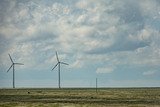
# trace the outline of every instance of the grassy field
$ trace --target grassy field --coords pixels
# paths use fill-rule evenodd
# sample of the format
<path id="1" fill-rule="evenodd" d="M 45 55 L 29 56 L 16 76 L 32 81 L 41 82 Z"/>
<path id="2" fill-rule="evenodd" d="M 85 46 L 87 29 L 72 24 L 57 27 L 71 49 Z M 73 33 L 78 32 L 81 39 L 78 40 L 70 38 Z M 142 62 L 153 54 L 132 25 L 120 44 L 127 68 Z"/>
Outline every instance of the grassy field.
<path id="1" fill-rule="evenodd" d="M 104 88 L 98 89 L 98 92 L 96 93 L 95 89 L 77 89 L 79 88 L 71 89 L 68 88 L 64 89 L 55 89 L 48 88 L 44 89 L 0 89 L 0 107 L 160 107 L 160 88 Z"/>

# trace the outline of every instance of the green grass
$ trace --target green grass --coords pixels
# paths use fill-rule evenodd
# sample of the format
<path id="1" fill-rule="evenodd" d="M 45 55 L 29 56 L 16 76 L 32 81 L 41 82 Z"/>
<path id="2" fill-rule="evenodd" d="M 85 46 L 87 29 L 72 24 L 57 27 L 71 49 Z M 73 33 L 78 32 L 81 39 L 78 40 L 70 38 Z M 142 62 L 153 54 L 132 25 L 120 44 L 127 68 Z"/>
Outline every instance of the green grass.
<path id="1" fill-rule="evenodd" d="M 104 88 L 98 89 L 98 92 L 96 93 L 95 89 L 87 89 L 79 88 L 81 89 L 76 88 L 74 89 L 70 88 L 62 89 L 55 89 L 47 88 L 45 89 L 0 89 L 0 106 L 5 107 L 33 107 L 31 106 L 38 107 L 100 107 L 107 107 L 105 106 L 112 107 L 120 107 L 118 106 L 125 107 L 150 107 L 154 106 L 155 107 L 159 107 L 160 105 L 160 88 Z M 27 93 L 30 92 L 29 94 Z"/>

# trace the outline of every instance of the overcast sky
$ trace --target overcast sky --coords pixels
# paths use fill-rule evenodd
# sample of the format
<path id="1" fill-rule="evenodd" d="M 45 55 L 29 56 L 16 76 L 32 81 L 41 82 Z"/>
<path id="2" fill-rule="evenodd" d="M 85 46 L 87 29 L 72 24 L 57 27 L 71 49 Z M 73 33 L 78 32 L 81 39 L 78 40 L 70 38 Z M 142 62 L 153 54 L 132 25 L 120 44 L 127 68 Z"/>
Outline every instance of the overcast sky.
<path id="1" fill-rule="evenodd" d="M 12 87 L 12 68 L 7 74 L 6 70 L 12 65 L 8 55 L 9 52 L 15 62 L 25 63 L 24 66 L 15 65 L 16 87 L 58 87 L 58 75 L 57 68 L 52 71 L 51 70 L 56 63 L 55 51 L 57 51 L 61 61 L 69 63 L 69 67 L 65 65 L 61 66 L 62 87 L 94 87 L 96 76 L 98 79 L 98 85 L 102 87 L 148 87 L 152 86 L 159 87 L 160 85 L 160 8 L 160 0 L 0 0 L 0 88 L 8 87 Z"/>

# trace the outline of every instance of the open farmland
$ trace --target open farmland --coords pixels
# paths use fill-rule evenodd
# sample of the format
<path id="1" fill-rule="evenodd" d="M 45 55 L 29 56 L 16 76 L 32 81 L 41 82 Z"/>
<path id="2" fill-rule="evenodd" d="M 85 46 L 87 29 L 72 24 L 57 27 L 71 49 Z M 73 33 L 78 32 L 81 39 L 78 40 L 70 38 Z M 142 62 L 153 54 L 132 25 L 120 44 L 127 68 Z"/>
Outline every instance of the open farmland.
<path id="1" fill-rule="evenodd" d="M 32 88 L 34 89 L 0 89 L 0 106 L 11 107 L 17 106 L 22 107 L 20 106 L 27 107 L 33 106 L 40 107 L 44 107 L 42 106 L 49 107 L 49 106 L 56 107 L 84 107 L 97 107 L 101 106 L 107 107 L 105 106 L 112 107 L 117 107 L 121 106 L 126 107 L 131 107 L 135 106 L 144 107 L 152 107 L 150 106 L 159 107 L 160 105 L 160 88 L 104 88 L 98 89 L 98 92 L 96 93 L 95 89 L 89 88 L 91 89 L 83 88 L 72 88 L 56 89 L 48 88 L 44 89 L 40 88 L 41 89 Z"/>

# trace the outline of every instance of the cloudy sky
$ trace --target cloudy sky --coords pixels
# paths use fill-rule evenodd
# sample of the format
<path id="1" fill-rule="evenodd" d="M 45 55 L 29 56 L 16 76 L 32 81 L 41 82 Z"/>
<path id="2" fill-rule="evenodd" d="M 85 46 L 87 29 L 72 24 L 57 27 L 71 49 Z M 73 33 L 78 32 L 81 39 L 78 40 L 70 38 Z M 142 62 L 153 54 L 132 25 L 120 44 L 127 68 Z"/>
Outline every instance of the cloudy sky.
<path id="1" fill-rule="evenodd" d="M 98 79 L 98 85 L 102 87 L 159 87 L 160 85 L 160 18 L 160 0 L 1 0 L 0 3 L 0 88 L 8 87 L 12 87 L 12 69 L 8 73 L 6 72 L 11 64 L 8 53 L 10 53 L 14 61 L 24 63 L 24 66 L 15 66 L 16 87 L 58 87 L 58 75 L 57 68 L 52 71 L 51 70 L 56 63 L 55 51 L 58 51 L 59 59 L 70 64 L 68 65 L 61 66 L 61 74 L 62 87 L 94 87 L 96 76 Z"/>

